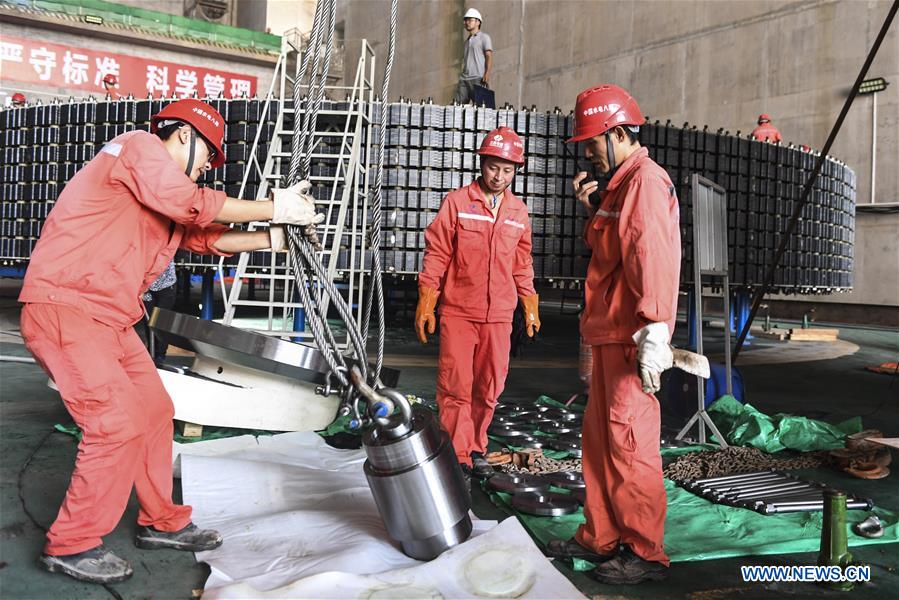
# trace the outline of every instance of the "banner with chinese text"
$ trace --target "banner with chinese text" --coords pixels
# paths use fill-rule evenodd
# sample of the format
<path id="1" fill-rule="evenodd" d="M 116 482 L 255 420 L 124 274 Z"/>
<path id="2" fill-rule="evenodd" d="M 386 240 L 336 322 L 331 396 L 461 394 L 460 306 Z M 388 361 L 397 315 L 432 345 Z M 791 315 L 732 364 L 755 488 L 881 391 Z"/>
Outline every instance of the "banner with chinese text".
<path id="1" fill-rule="evenodd" d="M 251 96 L 256 92 L 257 78 L 253 76 L 108 52 L 91 50 L 33 40 L 3 36 L 0 40 L 0 79 L 78 89 L 101 94 L 106 93 L 102 81 L 107 74 L 114 74 L 119 81 L 118 93 L 124 96 L 131 94 L 136 97 L 155 96 L 191 97 L 195 92 L 201 97 L 239 97 L 244 94 Z"/>

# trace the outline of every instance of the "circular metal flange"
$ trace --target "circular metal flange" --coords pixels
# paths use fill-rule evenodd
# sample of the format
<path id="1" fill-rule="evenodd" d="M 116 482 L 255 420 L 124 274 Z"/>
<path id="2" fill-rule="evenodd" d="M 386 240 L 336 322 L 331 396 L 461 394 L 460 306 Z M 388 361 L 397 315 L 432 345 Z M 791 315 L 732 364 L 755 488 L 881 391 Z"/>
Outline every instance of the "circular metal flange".
<path id="1" fill-rule="evenodd" d="M 543 413 L 546 418 L 552 419 L 558 421 L 570 421 L 578 418 L 576 414 L 560 408 L 551 407 Z"/>
<path id="2" fill-rule="evenodd" d="M 578 472 L 570 471 L 559 471 L 561 472 L 549 473 L 541 476 L 552 485 L 561 488 L 570 490 L 577 489 L 582 489 L 586 487 L 582 474 Z"/>
<path id="3" fill-rule="evenodd" d="M 514 437 L 529 436 L 528 433 L 517 427 L 505 426 L 502 425 L 498 426 L 492 426 L 488 428 L 488 434 L 499 437 Z"/>
<path id="4" fill-rule="evenodd" d="M 572 489 L 570 492 L 571 497 L 578 501 L 582 505 L 584 505 L 586 501 L 586 487 L 582 488 Z"/>
<path id="5" fill-rule="evenodd" d="M 538 437 L 527 436 L 520 438 L 507 438 L 509 445 L 529 449 L 540 449 L 544 447 L 544 440 Z"/>
<path id="6" fill-rule="evenodd" d="M 540 477 L 531 475 L 521 475 L 502 473 L 494 476 L 487 480 L 486 486 L 495 491 L 503 492 L 513 494 L 519 494 L 529 492 L 533 492 L 548 493 L 550 484 Z"/>
<path id="7" fill-rule="evenodd" d="M 564 425 L 554 422 L 550 425 L 541 425 L 539 428 L 542 432 L 553 435 L 560 435 L 573 433 L 575 429 L 569 426 Z"/>
<path id="8" fill-rule="evenodd" d="M 555 436 L 555 441 L 560 444 L 564 444 L 571 445 L 581 446 L 582 442 L 582 437 L 574 432 L 566 434 Z"/>
<path id="9" fill-rule="evenodd" d="M 317 348 L 284 340 L 163 309 L 155 308 L 150 319 L 150 326 L 167 343 L 196 353 L 203 356 L 228 363 L 314 383 L 323 384 L 330 370 L 323 356 Z"/>
<path id="10" fill-rule="evenodd" d="M 545 494 L 530 494 L 514 495 L 511 500 L 512 507 L 523 513 L 540 516 L 560 516 L 576 512 L 579 506 L 579 502 L 568 494 L 550 492 Z"/>
<path id="11" fill-rule="evenodd" d="M 545 447 L 549 449 L 566 452 L 574 458 L 582 458 L 582 449 L 580 444 L 569 443 L 554 439 L 548 439 L 545 443 Z"/>
<path id="12" fill-rule="evenodd" d="M 557 427 L 561 425 L 558 421 L 541 416 L 530 420 L 530 423 L 537 428 L 543 430 L 544 427 Z"/>

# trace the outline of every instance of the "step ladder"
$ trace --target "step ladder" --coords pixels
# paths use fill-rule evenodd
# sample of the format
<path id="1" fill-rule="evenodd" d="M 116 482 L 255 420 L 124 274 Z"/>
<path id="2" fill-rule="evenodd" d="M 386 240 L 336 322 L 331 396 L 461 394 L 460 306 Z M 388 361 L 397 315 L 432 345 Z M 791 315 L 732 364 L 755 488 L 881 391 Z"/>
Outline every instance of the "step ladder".
<path id="1" fill-rule="evenodd" d="M 375 55 L 367 41 L 363 39 L 353 86 L 326 86 L 327 96 L 345 95 L 344 101 L 327 101 L 319 111 L 313 142 L 312 168 L 309 176 L 319 212 L 327 215 L 318 232 L 323 247 L 320 257 L 330 280 L 339 282 L 353 308 L 357 323 L 361 325 L 366 271 L 370 268 L 370 254 L 366 248 L 369 186 L 374 174 L 370 172 L 373 116 Z M 303 342 L 312 341 L 311 332 L 302 330 L 303 306 L 297 293 L 293 267 L 289 254 L 259 251 L 240 255 L 230 289 L 220 276 L 225 307 L 224 324 Z M 306 105 L 291 98 L 299 70 L 304 45 L 297 29 L 285 33 L 269 92 L 259 116 L 260 122 L 240 187 L 240 198 L 244 197 L 251 175 L 260 182 L 255 200 L 267 199 L 270 190 L 284 186 L 289 176 L 294 119 L 302 119 Z M 267 150 L 261 136 L 267 115 L 275 109 L 277 113 L 273 136 Z M 263 287 L 261 298 L 255 297 L 247 283 L 252 280 Z M 246 225 L 247 230 L 267 229 L 268 223 L 257 222 Z M 347 346 L 346 333 L 335 331 L 338 343 Z M 224 275 L 225 263 L 223 258 L 219 264 L 220 274 Z M 316 287 L 317 281 L 307 281 L 308 286 Z"/>

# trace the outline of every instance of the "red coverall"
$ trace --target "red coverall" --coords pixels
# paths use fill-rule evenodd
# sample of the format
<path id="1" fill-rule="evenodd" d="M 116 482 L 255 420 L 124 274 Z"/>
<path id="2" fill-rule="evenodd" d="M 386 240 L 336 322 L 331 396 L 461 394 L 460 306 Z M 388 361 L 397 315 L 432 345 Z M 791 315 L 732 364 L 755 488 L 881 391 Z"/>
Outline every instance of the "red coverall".
<path id="1" fill-rule="evenodd" d="M 768 121 L 759 125 L 752 131 L 751 136 L 757 140 L 762 141 L 767 141 L 771 143 L 776 143 L 782 141 L 781 135 L 778 129 Z"/>
<path id="2" fill-rule="evenodd" d="M 53 555 L 73 554 L 96 547 L 117 524 L 126 507 L 133 485 L 140 504 L 138 523 L 164 531 L 177 531 L 190 523 L 191 508 L 172 503 L 172 462 L 173 406 L 148 353 L 132 327 L 142 316 L 141 294 L 158 276 L 180 247 L 197 253 L 218 254 L 213 245 L 228 228 L 211 224 L 225 201 L 225 193 L 197 187 L 176 165 L 158 137 L 138 130 L 114 138 L 68 183 L 49 216 L 31 258 L 19 300 L 26 303 L 21 316 L 21 330 L 26 346 L 55 382 L 69 413 L 83 432 L 70 485 L 57 518 L 48 531 L 45 553 Z"/>
<path id="3" fill-rule="evenodd" d="M 575 536 L 582 545 L 602 554 L 612 554 L 620 543 L 627 544 L 639 557 L 669 565 L 663 544 L 666 503 L 659 444 L 660 408 L 654 395 L 643 392 L 636 362 L 636 346 L 630 336 L 651 322 L 666 322 L 673 333 L 676 312 L 681 251 L 679 225 L 679 209 L 674 187 L 666 172 L 649 158 L 647 149 L 641 148 L 623 162 L 603 193 L 599 210 L 586 228 L 585 239 L 592 252 L 586 280 L 586 304 L 581 320 L 581 335 L 593 348 L 593 373 L 582 433 L 583 472 L 587 490 L 584 512 L 586 520 Z"/>
<path id="4" fill-rule="evenodd" d="M 495 219 L 481 195 L 477 181 L 469 185 L 449 193 L 445 198 L 435 220 L 428 226 L 425 234 L 426 246 L 419 284 L 440 291 L 440 348 L 437 385 L 437 399 L 442 426 L 449 432 L 459 462 L 471 466 L 471 451 L 485 453 L 487 445 L 487 429 L 492 419 L 494 408 L 503 390 L 508 370 L 512 318 L 520 296 L 534 296 L 531 230 L 527 206 L 506 188 Z"/>

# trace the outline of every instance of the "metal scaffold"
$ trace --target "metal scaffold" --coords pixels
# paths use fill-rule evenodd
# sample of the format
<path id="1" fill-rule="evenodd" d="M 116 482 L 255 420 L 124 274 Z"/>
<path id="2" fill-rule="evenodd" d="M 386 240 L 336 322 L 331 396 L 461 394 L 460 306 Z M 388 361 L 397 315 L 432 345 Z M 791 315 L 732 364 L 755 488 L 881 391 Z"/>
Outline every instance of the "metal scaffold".
<path id="1" fill-rule="evenodd" d="M 239 197 L 244 198 L 255 189 L 255 199 L 267 199 L 271 189 L 291 185 L 290 175 L 298 170 L 292 164 L 293 146 L 301 143 L 303 169 L 320 212 L 327 216 L 318 230 L 322 247 L 318 254 L 329 281 L 336 282 L 352 308 L 357 325 L 362 325 L 366 274 L 371 266 L 371 253 L 365 247 L 370 212 L 368 188 L 371 184 L 372 136 L 378 104 L 374 100 L 375 55 L 367 41 L 363 40 L 353 84 L 348 86 L 328 85 L 325 90 L 329 96 L 344 95 L 340 101 L 313 96 L 318 91 L 303 83 L 304 51 L 313 53 L 313 65 L 324 59 L 320 47 L 317 52 L 313 40 L 303 40 L 296 29 L 283 36 L 282 47 L 269 92 L 259 113 L 259 123 L 242 180 Z M 313 335 L 304 328 L 306 312 L 295 274 L 295 263 L 290 253 L 255 252 L 242 254 L 239 258 L 231 285 L 227 286 L 225 258 L 219 261 L 220 278 L 225 305 L 224 324 L 229 325 L 246 316 L 254 317 L 252 321 L 241 322 L 242 328 L 277 336 L 288 336 L 298 341 L 310 341 Z M 277 113 L 270 143 L 263 136 L 266 117 Z M 321 284 L 315 276 L 306 281 L 306 287 L 314 289 Z M 250 223 L 248 230 L 265 229 L 268 223 Z M 346 347 L 346 332 L 338 332 L 338 344 Z M 324 295 L 320 312 L 327 314 L 328 296 Z M 311 132 L 305 129 L 311 121 L 315 124 Z M 297 89 L 302 94 L 297 101 Z"/>

